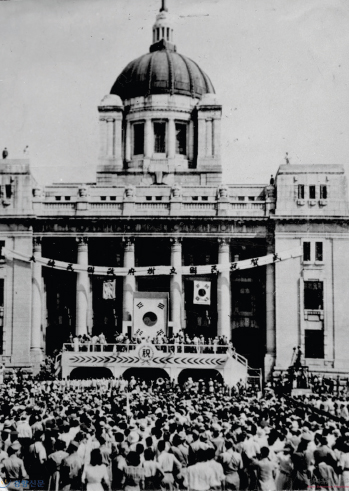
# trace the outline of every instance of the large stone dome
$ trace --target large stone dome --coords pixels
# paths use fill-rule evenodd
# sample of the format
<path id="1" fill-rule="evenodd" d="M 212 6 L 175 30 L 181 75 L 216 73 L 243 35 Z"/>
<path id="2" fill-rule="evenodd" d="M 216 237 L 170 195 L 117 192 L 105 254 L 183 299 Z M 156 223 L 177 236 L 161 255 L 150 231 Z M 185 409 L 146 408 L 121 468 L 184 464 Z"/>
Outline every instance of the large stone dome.
<path id="1" fill-rule="evenodd" d="M 145 54 L 129 63 L 116 80 L 111 90 L 111 94 L 117 95 L 123 100 L 142 96 L 146 97 L 152 94 L 178 94 L 197 98 L 201 98 L 203 94 L 211 93 L 215 93 L 214 88 L 209 78 L 194 61 L 176 52 L 176 51 L 163 40 L 151 47 L 150 53 Z"/>

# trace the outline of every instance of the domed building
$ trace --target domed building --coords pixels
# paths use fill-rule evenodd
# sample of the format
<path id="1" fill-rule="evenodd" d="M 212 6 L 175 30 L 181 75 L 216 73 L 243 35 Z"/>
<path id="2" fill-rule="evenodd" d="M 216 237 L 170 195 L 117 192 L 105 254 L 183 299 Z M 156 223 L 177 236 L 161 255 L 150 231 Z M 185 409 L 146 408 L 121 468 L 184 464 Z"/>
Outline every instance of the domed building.
<path id="1" fill-rule="evenodd" d="M 133 184 L 150 183 L 150 175 L 154 183 L 171 185 L 175 182 L 190 184 L 219 184 L 221 180 L 220 141 L 221 108 L 210 79 L 194 61 L 178 53 L 176 47 L 173 43 L 174 33 L 166 6 L 162 6 L 153 28 L 153 42 L 148 53 L 130 62 L 116 79 L 109 95 L 104 98 L 99 108 L 102 139 L 100 153 L 100 164 L 97 178 L 99 183 L 120 184 L 127 181 Z M 124 170 L 122 174 L 113 172 Z"/>
<path id="2" fill-rule="evenodd" d="M 91 369 L 116 376 L 170 377 L 179 381 L 187 377 L 222 376 L 229 385 L 251 376 L 250 366 L 259 381 L 259 372 L 267 379 L 286 371 L 297 355 L 297 360 L 311 372 L 343 376 L 349 371 L 347 325 L 349 314 L 347 291 L 349 241 L 347 183 L 343 168 L 337 165 L 294 165 L 288 160 L 278 168 L 275 176 L 261 185 L 222 184 L 221 144 L 220 140 L 222 109 L 210 78 L 193 60 L 177 52 L 170 15 L 164 0 L 152 31 L 152 43 L 148 52 L 130 62 L 121 72 L 99 106 L 100 146 L 96 182 L 63 183 L 42 187 L 32 178 L 29 160 L 1 160 L 0 165 L 0 225 L 2 253 L 0 264 L 0 338 L 1 360 L 5 367 L 37 371 L 44 356 L 53 354 L 65 347 L 62 357 L 62 377 L 73 376 L 77 370 Z M 128 346 L 116 344 L 126 337 L 130 340 Z M 104 337 L 108 345 L 99 346 Z"/>

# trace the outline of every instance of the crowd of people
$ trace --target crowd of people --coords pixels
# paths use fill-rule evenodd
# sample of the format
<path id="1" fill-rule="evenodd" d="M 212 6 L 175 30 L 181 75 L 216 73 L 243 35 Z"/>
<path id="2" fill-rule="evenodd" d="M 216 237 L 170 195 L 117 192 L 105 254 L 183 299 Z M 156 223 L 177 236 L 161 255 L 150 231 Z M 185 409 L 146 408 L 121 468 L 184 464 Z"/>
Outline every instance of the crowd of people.
<path id="1" fill-rule="evenodd" d="M 166 336 L 165 333 L 160 331 L 155 337 L 144 337 L 141 332 L 136 332 L 133 336 L 123 333 L 121 334 L 117 333 L 111 343 L 107 343 L 106 337 L 103 333 L 91 335 L 87 334 L 76 336 L 70 334 L 68 342 L 65 345 L 65 349 L 75 351 L 129 351 L 137 348 L 137 345 L 145 342 L 153 344 L 164 352 L 183 353 L 226 353 L 228 349 L 234 350 L 233 343 L 225 336 L 217 336 L 213 338 L 206 338 L 202 335 L 198 335 L 190 336 L 181 331 L 170 337 Z"/>
<path id="2" fill-rule="evenodd" d="M 297 407 L 290 405 L 286 397 L 276 396 L 269 386 L 263 395 L 252 387 L 240 384 L 232 392 L 220 382 L 212 380 L 188 381 L 182 386 L 170 381 L 166 384 L 148 383 L 133 378 L 129 380 L 43 381 L 19 378 L 14 374 L 1 389 L 1 403 L 0 427 L 1 433 L 0 466 L 1 486 L 10 489 L 40 489 L 101 491 L 106 488 L 129 491 L 186 489 L 191 491 L 248 490 L 274 491 L 278 490 L 333 489 L 339 486 L 349 486 L 349 427 L 345 421 L 335 422 L 311 410 L 312 397 L 307 400 L 308 404 Z M 347 407 L 348 399 L 344 397 L 343 404 Z"/>

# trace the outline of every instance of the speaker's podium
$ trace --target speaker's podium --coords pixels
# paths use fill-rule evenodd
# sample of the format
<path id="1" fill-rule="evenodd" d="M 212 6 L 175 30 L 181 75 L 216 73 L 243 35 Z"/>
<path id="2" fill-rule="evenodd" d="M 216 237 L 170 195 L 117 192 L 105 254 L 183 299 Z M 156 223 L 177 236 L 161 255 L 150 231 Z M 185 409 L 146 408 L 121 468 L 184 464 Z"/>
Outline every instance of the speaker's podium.
<path id="1" fill-rule="evenodd" d="M 97 345 L 93 347 L 93 351 L 85 351 L 71 352 L 71 345 L 65 345 L 69 347 L 62 353 L 62 378 L 74 376 L 73 372 L 77 368 L 107 368 L 110 372 L 110 376 L 127 378 L 130 373 L 130 369 L 138 369 L 137 374 L 145 377 L 147 368 L 162 370 L 165 375 L 177 381 L 180 374 L 186 370 L 182 377 L 200 374 L 200 378 L 213 376 L 213 372 L 218 372 L 222 377 L 227 385 L 232 386 L 241 381 L 245 383 L 247 379 L 248 369 L 247 360 L 227 347 L 218 347 L 215 354 L 213 345 L 203 345 L 199 346 L 175 343 L 159 343 L 159 338 L 165 336 L 172 339 L 173 331 L 173 324 L 168 320 L 169 304 L 169 293 L 155 292 L 135 292 L 133 299 L 133 318 L 129 321 L 123 321 L 123 333 L 129 335 L 126 343 L 107 344 L 102 347 Z"/>

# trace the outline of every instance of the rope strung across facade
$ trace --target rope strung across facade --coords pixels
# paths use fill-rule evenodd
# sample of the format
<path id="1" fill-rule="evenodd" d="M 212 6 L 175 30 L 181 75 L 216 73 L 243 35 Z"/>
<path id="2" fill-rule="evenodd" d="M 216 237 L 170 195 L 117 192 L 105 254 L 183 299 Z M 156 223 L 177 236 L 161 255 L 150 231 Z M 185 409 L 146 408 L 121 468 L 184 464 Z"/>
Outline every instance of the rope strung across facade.
<path id="1" fill-rule="evenodd" d="M 279 262 L 302 256 L 302 246 L 285 251 L 235 262 L 220 264 L 175 267 L 171 266 L 157 266 L 125 268 L 126 267 L 106 267 L 83 265 L 65 262 L 43 257 L 31 256 L 26 255 L 19 252 L 4 248 L 1 250 L 7 260 L 11 260 L 15 259 L 27 262 L 34 262 L 50 268 L 75 272 L 88 272 L 89 274 L 104 275 L 111 277 L 132 275 L 133 276 L 177 275 L 175 274 L 190 275 L 215 274 L 229 271 L 233 272 L 235 271 L 253 268 Z"/>

